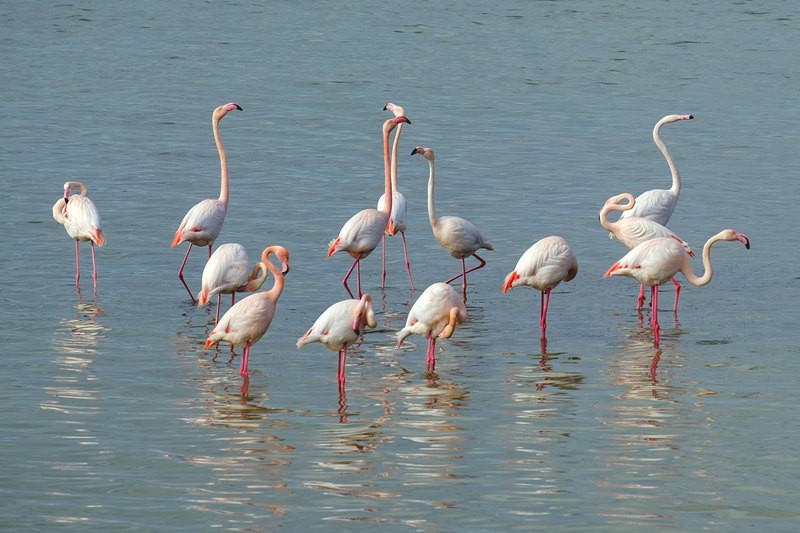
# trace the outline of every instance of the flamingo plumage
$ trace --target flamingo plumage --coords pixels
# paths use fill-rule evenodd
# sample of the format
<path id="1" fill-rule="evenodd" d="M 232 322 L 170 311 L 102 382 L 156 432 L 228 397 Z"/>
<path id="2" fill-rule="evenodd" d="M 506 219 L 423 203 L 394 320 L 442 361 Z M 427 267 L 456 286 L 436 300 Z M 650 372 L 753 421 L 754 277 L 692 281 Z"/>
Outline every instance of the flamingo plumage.
<path id="1" fill-rule="evenodd" d="M 95 253 L 95 245 L 102 247 L 105 242 L 102 226 L 102 219 L 96 206 L 88 195 L 88 189 L 82 182 L 74 181 L 64 183 L 63 196 L 56 201 L 52 210 L 53 218 L 62 225 L 67 233 L 75 242 L 75 253 L 76 271 L 75 284 L 79 287 L 80 273 L 79 242 L 90 242 L 92 262 L 92 275 L 94 291 L 97 292 L 97 273 Z M 79 189 L 79 194 L 71 194 L 75 188 Z"/>

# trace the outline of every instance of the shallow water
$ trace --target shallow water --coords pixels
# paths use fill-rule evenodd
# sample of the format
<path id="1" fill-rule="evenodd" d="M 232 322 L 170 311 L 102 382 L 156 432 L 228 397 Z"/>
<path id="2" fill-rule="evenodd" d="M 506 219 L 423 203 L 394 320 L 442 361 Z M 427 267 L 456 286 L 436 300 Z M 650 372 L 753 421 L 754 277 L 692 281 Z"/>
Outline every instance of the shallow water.
<path id="1" fill-rule="evenodd" d="M 0 7 L 4 102 L 2 224 L 7 240 L 3 262 L 4 343 L 2 527 L 10 530 L 141 531 L 368 529 L 456 531 L 514 530 L 587 531 L 797 529 L 799 488 L 795 375 L 798 371 L 796 209 L 799 14 L 791 3 L 747 2 L 719 6 L 596 2 L 351 4 L 307 8 L 297 3 L 137 3 L 125 6 L 88 2 L 42 6 L 16 3 Z M 292 252 L 292 270 L 269 333 L 253 349 L 248 380 L 238 376 L 238 352 L 201 350 L 213 320 L 213 308 L 195 309 L 175 275 L 185 249 L 167 246 L 186 209 L 218 192 L 219 169 L 208 122 L 213 107 L 232 100 L 245 109 L 225 118 L 221 127 L 231 173 L 231 202 L 220 242 L 241 242 L 253 256 L 268 244 L 283 244 Z M 654 122 L 668 113 L 693 113 L 696 120 L 665 126 L 661 132 L 683 175 L 683 192 L 670 226 L 698 251 L 709 236 L 729 226 L 749 235 L 753 249 L 729 242 L 714 247 L 715 280 L 703 289 L 685 285 L 676 319 L 668 311 L 672 288 L 664 287 L 660 349 L 634 309 L 636 287 L 632 280 L 601 276 L 626 250 L 598 226 L 596 213 L 608 196 L 669 185 L 669 171 L 649 136 Z M 381 291 L 378 253 L 364 260 L 364 288 L 374 297 L 379 324 L 349 356 L 345 395 L 337 391 L 335 354 L 316 344 L 297 350 L 294 343 L 328 305 L 347 296 L 339 282 L 351 262 L 339 253 L 326 261 L 326 245 L 351 214 L 373 205 L 382 191 L 380 128 L 388 101 L 404 105 L 410 120 L 401 141 L 400 186 L 410 202 L 408 241 L 417 292 L 409 291 L 398 238 L 388 240 L 389 286 Z M 422 288 L 455 273 L 459 264 L 439 249 L 426 222 L 426 161 L 406 155 L 417 144 L 436 148 L 438 212 L 469 217 L 494 245 L 485 268 L 469 276 L 468 322 L 439 347 L 435 376 L 424 374 L 424 340 L 417 337 L 398 350 L 393 337 Z M 552 292 L 546 355 L 537 342 L 538 293 L 522 288 L 501 295 L 500 284 L 527 246 L 550 233 L 565 236 L 579 257 L 580 275 Z M 98 251 L 99 290 L 92 295 L 88 249 L 83 245 L 81 291 L 74 289 L 73 245 L 49 214 L 65 180 L 84 180 L 104 218 L 107 245 Z M 197 291 L 206 250 L 195 249 L 185 275 Z"/>

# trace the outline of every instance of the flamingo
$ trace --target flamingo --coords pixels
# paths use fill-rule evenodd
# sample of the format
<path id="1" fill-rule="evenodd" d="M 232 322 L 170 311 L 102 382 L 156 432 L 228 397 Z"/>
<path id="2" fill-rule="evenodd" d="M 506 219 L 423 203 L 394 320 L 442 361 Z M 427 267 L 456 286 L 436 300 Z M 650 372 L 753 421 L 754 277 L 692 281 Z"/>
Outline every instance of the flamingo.
<path id="1" fill-rule="evenodd" d="M 400 135 L 403 127 L 402 122 L 397 126 L 392 147 L 391 160 L 392 206 L 389 222 L 381 241 L 382 251 L 382 288 L 385 287 L 386 272 L 385 255 L 385 235 L 393 236 L 400 232 L 402 240 L 406 269 L 408 273 L 411 290 L 415 290 L 408 255 L 405 233 L 407 226 L 407 199 L 397 188 L 397 155 Z M 406 115 L 403 107 L 389 102 L 383 109 L 391 112 L 397 117 Z M 386 197 L 384 193 L 378 200 L 377 207 L 379 211 L 383 210 Z"/>
<path id="2" fill-rule="evenodd" d="M 231 305 L 234 304 L 236 292 L 253 292 L 258 290 L 266 279 L 268 270 L 266 264 L 267 260 L 266 256 L 262 256 L 261 261 L 256 264 L 249 275 L 249 257 L 245 247 L 237 243 L 227 243 L 218 247 L 205 265 L 202 276 L 202 286 L 198 298 L 198 307 L 205 305 L 213 296 L 217 295 L 217 306 L 215 324 L 219 322 L 221 299 L 221 294 L 231 294 Z M 285 276 L 287 272 L 282 272 Z"/>
<path id="3" fill-rule="evenodd" d="M 483 237 L 475 225 L 463 218 L 454 216 L 437 217 L 435 210 L 434 192 L 435 180 L 434 152 L 432 148 L 417 146 L 410 155 L 420 154 L 428 161 L 429 167 L 428 192 L 428 209 L 429 219 L 434 236 L 442 247 L 453 257 L 461 260 L 462 272 L 444 282 L 449 283 L 462 276 L 462 291 L 463 301 L 466 302 L 467 274 L 485 266 L 486 262 L 474 252 L 480 249 L 494 250 L 493 246 Z M 476 266 L 466 271 L 465 258 L 473 255 L 480 263 Z"/>
<path id="4" fill-rule="evenodd" d="M 621 217 L 643 217 L 663 225 L 667 224 L 676 206 L 680 192 L 681 184 L 679 171 L 672 157 L 660 136 L 660 130 L 663 125 L 684 120 L 690 120 L 694 118 L 692 114 L 670 114 L 662 118 L 655 124 L 652 135 L 655 143 L 667 162 L 672 176 L 672 184 L 670 189 L 652 189 L 641 194 L 636 198 L 635 207 L 629 211 L 623 213 Z"/>
<path id="5" fill-rule="evenodd" d="M 75 240 L 76 286 L 79 286 L 80 274 L 79 241 L 89 241 L 91 245 L 92 267 L 92 273 L 94 292 L 97 292 L 97 274 L 95 256 L 95 244 L 101 248 L 106 241 L 102 230 L 102 220 L 94 202 L 88 196 L 88 189 L 82 182 L 72 181 L 65 183 L 63 197 L 58 199 L 54 205 L 52 211 L 53 217 L 59 224 L 63 225 L 68 235 Z M 79 194 L 70 194 L 75 187 L 80 190 Z"/>
<path id="6" fill-rule="evenodd" d="M 345 251 L 355 260 L 341 282 L 352 299 L 354 297 L 347 284 L 347 280 L 357 266 L 357 288 L 358 298 L 362 296 L 360 277 L 360 260 L 368 256 L 377 246 L 384 234 L 392 208 L 391 180 L 388 143 L 391 131 L 400 123 L 411 123 L 405 116 L 398 116 L 385 121 L 383 125 L 383 138 L 385 177 L 385 195 L 387 199 L 382 210 L 374 209 L 365 209 L 358 212 L 347 221 L 341 229 L 337 238 L 329 242 L 328 257 L 339 251 Z"/>
<path id="7" fill-rule="evenodd" d="M 266 259 L 265 263 L 266 267 L 276 280 L 270 290 L 253 294 L 241 300 L 232 306 L 223 316 L 209 335 L 204 345 L 205 350 L 223 341 L 229 343 L 233 347 L 244 347 L 240 367 L 240 375 L 244 376 L 248 374 L 249 357 L 251 345 L 256 343 L 267 331 L 274 316 L 278 300 L 284 288 L 284 276 L 282 272 L 289 272 L 289 253 L 283 246 L 273 245 L 264 250 L 262 257 Z M 268 257 L 273 253 L 282 265 L 282 271 L 277 268 Z"/>
<path id="8" fill-rule="evenodd" d="M 193 245 L 202 246 L 208 246 L 208 256 L 211 257 L 213 244 L 220 232 L 225 219 L 229 198 L 229 184 L 226 154 L 220 139 L 218 124 L 231 110 L 243 110 L 237 103 L 229 103 L 218 107 L 212 112 L 212 128 L 215 142 L 219 156 L 221 168 L 221 180 L 220 195 L 218 199 L 205 199 L 196 204 L 187 212 L 174 235 L 170 247 L 174 247 L 185 241 L 189 241 L 189 246 L 178 271 L 178 277 L 186 289 L 193 303 L 195 303 L 195 299 L 183 276 L 183 271 Z"/>
<path id="9" fill-rule="evenodd" d="M 456 326 L 463 323 L 467 318 L 467 310 L 464 302 L 450 285 L 444 282 L 439 282 L 431 285 L 423 292 L 411 308 L 404 328 L 397 333 L 397 348 L 401 346 L 406 338 L 412 334 L 417 334 L 427 339 L 426 360 L 426 372 L 430 373 L 435 370 L 435 346 L 437 338 L 449 338 L 454 333 Z"/>
<path id="10" fill-rule="evenodd" d="M 719 241 L 738 241 L 744 244 L 747 250 L 750 246 L 749 239 L 743 234 L 731 229 L 726 229 L 708 239 L 702 249 L 703 275 L 699 277 L 694 273 L 690 264 L 690 257 L 683 245 L 675 239 L 668 237 L 661 237 L 645 241 L 634 248 L 609 268 L 603 277 L 616 276 L 625 276 L 632 277 L 640 283 L 651 287 L 652 314 L 651 318 L 655 347 L 659 344 L 659 327 L 657 315 L 658 287 L 680 271 L 687 281 L 696 286 L 703 286 L 711 281 L 713 272 L 710 260 L 710 250 L 712 245 Z"/>
<path id="11" fill-rule="evenodd" d="M 312 342 L 320 342 L 332 351 L 338 351 L 337 379 L 341 388 L 345 382 L 345 371 L 347 347 L 353 344 L 363 333 L 366 326 L 375 328 L 377 324 L 371 303 L 372 299 L 370 295 L 365 294 L 359 299 L 349 299 L 338 302 L 327 308 L 317 319 L 311 327 L 297 342 L 298 349 Z"/>
<path id="12" fill-rule="evenodd" d="M 510 288 L 527 285 L 541 292 L 540 313 L 540 319 L 541 343 L 543 351 L 546 347 L 546 321 L 551 289 L 555 288 L 561 281 L 568 282 L 576 277 L 578 270 L 577 259 L 565 239 L 559 236 L 548 236 L 536 242 L 520 257 L 513 271 L 506 276 L 502 288 L 505 294 Z"/>
<path id="13" fill-rule="evenodd" d="M 675 239 L 683 245 L 690 257 L 694 257 L 694 253 L 686 242 L 665 226 L 658 222 L 642 217 L 623 217 L 628 213 L 635 209 L 636 201 L 630 193 L 624 193 L 608 198 L 598 215 L 601 226 L 607 230 L 623 244 L 630 249 L 647 240 L 659 237 L 667 237 Z M 673 311 L 677 311 L 678 302 L 681 285 L 672 277 L 672 282 L 675 288 Z M 640 290 L 637 301 L 637 311 L 641 309 L 645 298 L 644 293 L 644 285 L 640 285 Z M 608 220 L 608 214 L 612 211 L 622 211 L 622 216 L 615 222 Z M 627 203 L 622 203 L 622 200 L 627 200 Z"/>

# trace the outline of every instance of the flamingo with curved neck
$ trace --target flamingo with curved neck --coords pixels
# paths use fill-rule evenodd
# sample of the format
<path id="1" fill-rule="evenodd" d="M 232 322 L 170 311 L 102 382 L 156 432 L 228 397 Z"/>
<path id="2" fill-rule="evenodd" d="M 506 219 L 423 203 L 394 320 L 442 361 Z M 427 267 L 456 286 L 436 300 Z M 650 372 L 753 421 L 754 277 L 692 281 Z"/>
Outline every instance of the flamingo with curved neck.
<path id="1" fill-rule="evenodd" d="M 95 244 L 100 248 L 105 243 L 105 239 L 102 228 L 102 220 L 94 202 L 88 196 L 88 189 L 82 182 L 74 181 L 64 183 L 63 196 L 57 200 L 52 209 L 52 214 L 55 220 L 64 227 L 66 232 L 75 242 L 75 256 L 76 270 L 75 285 L 79 287 L 80 271 L 79 242 L 84 241 L 90 242 L 91 247 L 93 287 L 96 294 L 97 290 L 97 273 L 95 255 Z M 76 187 L 80 190 L 79 194 L 71 194 Z"/>
<path id="2" fill-rule="evenodd" d="M 702 252 L 702 260 L 704 271 L 702 276 L 696 275 L 692 269 L 689 255 L 684 247 L 677 240 L 667 237 L 655 238 L 639 244 L 608 269 L 604 276 L 628 276 L 651 288 L 652 312 L 651 321 L 656 347 L 659 343 L 658 304 L 658 287 L 680 271 L 687 281 L 696 286 L 704 286 L 712 280 L 713 272 L 710 257 L 711 246 L 720 241 L 739 241 L 749 250 L 750 240 L 743 234 L 731 229 L 726 229 L 711 237 L 704 245 Z"/>
<path id="3" fill-rule="evenodd" d="M 665 116 L 656 123 L 652 134 L 654 142 L 668 164 L 672 179 L 672 186 L 668 189 L 653 189 L 640 194 L 636 199 L 636 204 L 633 209 L 622 214 L 621 217 L 631 217 L 636 216 L 646 218 L 664 225 L 668 223 L 677 203 L 681 187 L 681 178 L 677 166 L 660 135 L 660 130 L 663 125 L 684 120 L 690 120 L 694 118 L 692 114 L 671 114 Z"/>
<path id="4" fill-rule="evenodd" d="M 411 123 L 405 116 L 398 116 L 385 121 L 382 128 L 383 136 L 384 166 L 384 184 L 386 201 L 382 209 L 364 209 L 352 216 L 341 229 L 337 238 L 329 242 L 328 257 L 339 251 L 345 251 L 355 259 L 341 282 L 352 299 L 354 296 L 348 286 L 347 281 L 353 270 L 357 268 L 357 290 L 358 298 L 362 296 L 361 287 L 360 261 L 371 253 L 381 241 L 388 223 L 392 209 L 392 191 L 389 152 L 389 136 L 392 130 L 400 123 Z"/>
<path id="5" fill-rule="evenodd" d="M 220 194 L 218 199 L 205 199 L 196 204 L 187 212 L 174 235 L 171 247 L 177 246 L 185 241 L 189 241 L 189 246 L 178 271 L 178 277 L 186 289 L 193 303 L 195 299 L 183 276 L 183 271 L 193 246 L 208 246 L 208 257 L 211 257 L 213 243 L 217 238 L 224 222 L 229 200 L 229 184 L 227 160 L 226 154 L 222 144 L 219 132 L 219 122 L 232 110 L 243 110 L 237 103 L 228 103 L 215 109 L 212 114 L 212 129 L 221 167 Z"/>
<path id="6" fill-rule="evenodd" d="M 233 347 L 244 347 L 240 367 L 240 375 L 245 376 L 248 372 L 250 349 L 267 331 L 273 319 L 277 304 L 284 287 L 284 276 L 289 270 L 289 252 L 282 246 L 275 245 L 266 248 L 262 254 L 263 263 L 275 280 L 271 290 L 253 294 L 241 300 L 232 306 L 223 316 L 209 335 L 204 345 L 205 350 L 223 341 L 229 343 Z M 269 258 L 273 254 L 282 263 L 282 270 L 278 269 Z"/>
<path id="7" fill-rule="evenodd" d="M 622 193 L 608 199 L 603 206 L 598 214 L 601 226 L 607 230 L 623 244 L 630 249 L 647 240 L 660 237 L 669 237 L 675 239 L 683 245 L 690 256 L 694 258 L 694 254 L 688 244 L 676 234 L 660 223 L 641 217 L 621 217 L 616 221 L 609 220 L 608 216 L 610 212 L 619 211 L 624 215 L 635 208 L 636 201 L 630 193 Z M 672 282 L 675 288 L 673 311 L 677 312 L 679 296 L 681 286 L 673 277 Z M 637 301 L 636 311 L 641 309 L 645 298 L 644 293 L 644 285 L 640 285 L 640 289 Z"/>
<path id="8" fill-rule="evenodd" d="M 475 225 L 465 219 L 455 216 L 447 216 L 437 217 L 435 206 L 435 155 L 432 148 L 417 146 L 410 155 L 420 154 L 427 160 L 429 165 L 428 194 L 428 210 L 429 220 L 434 236 L 442 247 L 453 257 L 461 260 L 462 272 L 443 283 L 449 283 L 462 276 L 462 293 L 463 301 L 466 302 L 467 274 L 485 266 L 486 262 L 474 252 L 480 249 L 494 250 L 493 246 L 485 239 Z M 465 264 L 465 257 L 474 256 L 480 263 L 467 271 Z"/>

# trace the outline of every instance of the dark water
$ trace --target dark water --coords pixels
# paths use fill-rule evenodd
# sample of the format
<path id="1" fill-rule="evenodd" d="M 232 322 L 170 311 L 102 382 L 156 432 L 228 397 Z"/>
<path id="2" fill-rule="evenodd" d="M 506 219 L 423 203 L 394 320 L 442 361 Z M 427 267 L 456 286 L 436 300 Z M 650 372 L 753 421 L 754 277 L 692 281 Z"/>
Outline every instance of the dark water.
<path id="1" fill-rule="evenodd" d="M 0 2 L 2 128 L 3 295 L 2 528 L 17 531 L 60 529 L 83 531 L 321 530 L 530 531 L 746 530 L 794 531 L 800 518 L 796 399 L 798 271 L 797 267 L 798 11 L 792 2 L 676 3 L 568 2 L 337 3 L 140 2 L 124 4 Z M 253 256 L 268 244 L 283 244 L 292 252 L 292 270 L 268 335 L 254 346 L 246 383 L 228 349 L 202 351 L 214 314 L 192 307 L 175 274 L 185 249 L 167 246 L 188 207 L 218 192 L 218 166 L 209 124 L 212 108 L 231 100 L 245 108 L 221 124 L 231 172 L 231 204 L 219 242 L 242 242 Z M 729 226 L 749 235 L 753 247 L 726 242 L 714 248 L 715 280 L 704 288 L 684 287 L 677 319 L 663 306 L 660 350 L 634 312 L 635 283 L 601 274 L 626 251 L 600 228 L 595 214 L 609 195 L 668 186 L 670 173 L 649 137 L 654 122 L 669 113 L 693 113 L 696 120 L 669 125 L 661 131 L 681 170 L 684 188 L 670 226 L 698 250 L 709 236 Z M 297 351 L 294 344 L 326 306 L 345 297 L 340 281 L 350 262 L 343 255 L 325 259 L 327 243 L 354 211 L 373 206 L 381 192 L 380 127 L 389 101 L 404 105 L 413 123 L 403 131 L 399 179 L 410 204 L 409 246 L 417 293 L 409 291 L 398 238 L 389 241 L 389 286 L 381 292 L 377 253 L 364 261 L 364 286 L 375 298 L 379 324 L 349 358 L 346 396 L 337 392 L 335 354 L 316 344 Z M 439 212 L 470 218 L 494 245 L 486 268 L 470 276 L 469 321 L 439 348 L 436 376 L 425 376 L 423 340 L 395 350 L 393 337 L 422 289 L 459 268 L 432 238 L 425 209 L 427 164 L 407 155 L 415 145 L 433 146 L 437 154 Z M 540 354 L 537 329 L 538 294 L 524 288 L 502 295 L 498 287 L 525 248 L 550 233 L 565 236 L 579 257 L 580 275 L 552 293 L 547 354 Z M 81 293 L 73 286 L 73 245 L 49 215 L 65 180 L 84 180 L 104 217 L 107 245 L 98 251 L 99 291 L 92 294 L 84 245 Z M 186 277 L 198 289 L 205 250 L 191 255 Z"/>

